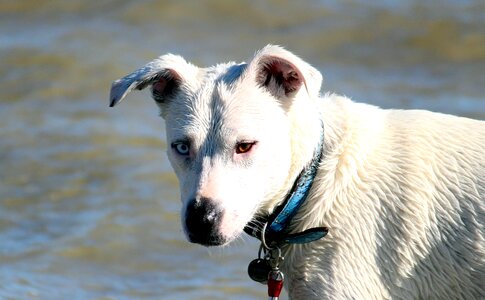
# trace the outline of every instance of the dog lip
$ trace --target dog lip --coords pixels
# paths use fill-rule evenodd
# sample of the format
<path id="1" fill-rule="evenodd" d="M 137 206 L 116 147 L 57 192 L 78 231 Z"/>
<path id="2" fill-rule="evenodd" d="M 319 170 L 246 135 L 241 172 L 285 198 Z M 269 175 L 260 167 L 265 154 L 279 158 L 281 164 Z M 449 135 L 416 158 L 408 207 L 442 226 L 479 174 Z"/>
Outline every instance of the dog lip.
<path id="1" fill-rule="evenodd" d="M 210 236 L 206 238 L 201 239 L 200 237 L 189 234 L 188 237 L 190 242 L 202 245 L 208 247 L 216 246 L 220 246 L 225 244 L 227 243 L 226 239 L 225 239 L 220 236 Z"/>

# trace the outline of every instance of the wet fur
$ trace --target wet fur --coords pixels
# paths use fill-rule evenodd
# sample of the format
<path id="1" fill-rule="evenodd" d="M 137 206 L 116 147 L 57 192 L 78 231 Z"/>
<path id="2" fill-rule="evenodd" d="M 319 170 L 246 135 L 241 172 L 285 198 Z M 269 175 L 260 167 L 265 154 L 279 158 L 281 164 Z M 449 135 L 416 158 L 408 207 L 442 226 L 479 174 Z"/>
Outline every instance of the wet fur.
<path id="1" fill-rule="evenodd" d="M 179 56 L 166 55 L 112 84 L 111 105 L 121 101 L 130 90 L 152 85 L 153 94 L 166 121 L 167 141 L 189 135 L 194 147 L 192 156 L 184 162 L 168 148 L 168 155 L 180 181 L 183 225 L 188 199 L 208 199 L 225 212 L 217 231 L 221 244 L 226 244 L 242 234 L 243 226 L 256 214 L 269 213 L 282 201 L 301 170 L 311 159 L 320 134 L 322 119 L 325 127 L 324 157 L 309 197 L 291 225 L 294 231 L 323 225 L 329 228 L 328 236 L 317 242 L 284 248 L 286 284 L 291 299 L 480 299 L 485 297 L 485 239 L 484 235 L 485 165 L 485 122 L 420 110 L 384 110 L 374 106 L 356 103 L 344 97 L 330 94 L 319 95 L 322 78 L 320 73 L 295 55 L 277 46 L 268 46 L 256 53 L 249 63 L 230 63 L 202 69 L 188 63 Z M 243 158 L 229 153 L 237 138 L 244 137 L 261 139 L 254 153 Z M 167 82 L 171 84 L 170 94 L 164 94 Z"/>

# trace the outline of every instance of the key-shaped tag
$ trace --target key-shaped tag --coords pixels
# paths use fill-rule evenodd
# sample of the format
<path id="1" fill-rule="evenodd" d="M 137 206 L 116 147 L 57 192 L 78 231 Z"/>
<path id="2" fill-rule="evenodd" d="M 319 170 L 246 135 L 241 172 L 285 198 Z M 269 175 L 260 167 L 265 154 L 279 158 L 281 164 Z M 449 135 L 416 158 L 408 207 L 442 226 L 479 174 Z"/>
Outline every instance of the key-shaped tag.
<path id="1" fill-rule="evenodd" d="M 272 269 L 268 275 L 268 292 L 269 300 L 278 300 L 283 286 L 284 279 L 284 275 L 277 267 L 276 269 Z"/>

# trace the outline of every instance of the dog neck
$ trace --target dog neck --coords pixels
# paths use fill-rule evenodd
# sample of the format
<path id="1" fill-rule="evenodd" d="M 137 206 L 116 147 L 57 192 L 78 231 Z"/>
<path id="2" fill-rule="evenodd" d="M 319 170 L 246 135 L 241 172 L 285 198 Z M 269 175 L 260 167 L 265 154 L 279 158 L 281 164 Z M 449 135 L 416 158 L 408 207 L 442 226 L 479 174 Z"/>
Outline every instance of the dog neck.
<path id="1" fill-rule="evenodd" d="M 317 173 L 323 154 L 324 133 L 323 122 L 322 122 L 320 138 L 312 159 L 308 165 L 303 168 L 283 202 L 268 216 L 257 216 L 246 225 L 244 231 L 251 236 L 260 239 L 265 247 L 270 248 L 277 247 L 283 244 L 302 243 L 307 243 L 321 238 L 326 235 L 327 229 L 322 227 L 312 228 L 302 232 L 289 234 L 289 229 L 291 221 L 308 196 Z M 264 224 L 262 229 L 258 224 Z"/>

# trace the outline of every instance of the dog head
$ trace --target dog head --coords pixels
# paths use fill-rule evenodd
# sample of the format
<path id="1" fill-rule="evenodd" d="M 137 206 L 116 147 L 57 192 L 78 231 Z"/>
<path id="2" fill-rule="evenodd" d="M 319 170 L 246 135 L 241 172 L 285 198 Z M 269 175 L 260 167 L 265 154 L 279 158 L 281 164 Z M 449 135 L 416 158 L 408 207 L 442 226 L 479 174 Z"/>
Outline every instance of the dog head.
<path id="1" fill-rule="evenodd" d="M 182 205 L 182 223 L 189 241 L 208 246 L 226 244 L 241 234 L 246 224 L 257 214 L 269 213 L 285 197 L 302 168 L 312 158 L 315 142 L 319 137 L 321 125 L 316 104 L 322 79 L 318 71 L 291 53 L 277 46 L 269 45 L 256 53 L 249 63 L 234 63 L 222 64 L 207 68 L 199 68 L 185 61 L 182 57 L 170 54 L 162 56 L 134 72 L 114 82 L 111 91 L 111 106 L 117 105 L 133 88 L 140 90 L 151 86 L 152 97 L 159 107 L 166 124 L 167 149 L 169 159 L 179 180 Z"/>

